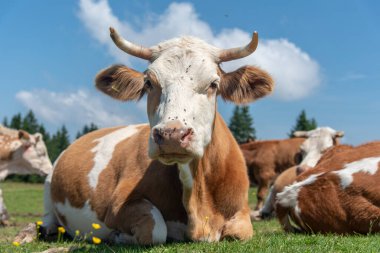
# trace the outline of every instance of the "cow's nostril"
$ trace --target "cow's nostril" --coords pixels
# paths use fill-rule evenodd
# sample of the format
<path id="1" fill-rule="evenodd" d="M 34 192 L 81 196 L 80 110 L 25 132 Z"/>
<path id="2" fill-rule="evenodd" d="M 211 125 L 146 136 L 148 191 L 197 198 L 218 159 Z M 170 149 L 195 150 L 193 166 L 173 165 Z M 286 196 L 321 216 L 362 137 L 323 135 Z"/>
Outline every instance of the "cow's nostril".
<path id="1" fill-rule="evenodd" d="M 184 132 L 181 138 L 181 142 L 186 143 L 190 141 L 191 139 L 192 134 L 193 136 L 193 130 L 194 129 L 190 128 L 185 131 Z"/>
<path id="2" fill-rule="evenodd" d="M 164 138 L 160 130 L 158 129 L 154 129 L 153 131 L 153 135 L 155 143 L 159 144 L 157 145 L 162 145 L 164 141 Z"/>

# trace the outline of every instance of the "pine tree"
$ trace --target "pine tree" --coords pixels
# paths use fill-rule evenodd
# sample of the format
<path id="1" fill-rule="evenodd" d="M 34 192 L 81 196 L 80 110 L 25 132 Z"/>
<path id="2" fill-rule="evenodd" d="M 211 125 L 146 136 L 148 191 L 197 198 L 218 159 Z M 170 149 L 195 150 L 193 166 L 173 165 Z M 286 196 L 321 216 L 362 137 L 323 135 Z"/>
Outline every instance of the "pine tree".
<path id="1" fill-rule="evenodd" d="M 308 119 L 306 114 L 305 110 L 302 110 L 298 117 L 297 117 L 295 126 L 292 128 L 290 132 L 289 137 L 292 137 L 294 132 L 297 131 L 308 131 L 317 128 L 317 123 L 315 119 L 314 118 Z"/>
<path id="2" fill-rule="evenodd" d="M 7 117 L 4 117 L 2 124 L 4 127 L 9 127 L 8 121 Z"/>
<path id="3" fill-rule="evenodd" d="M 50 150 L 49 149 L 50 154 L 49 155 L 52 162 L 54 162 L 60 154 L 63 151 L 68 147 L 70 143 L 69 138 L 68 132 L 65 126 L 63 125 L 52 137 L 49 144 Z"/>
<path id="4" fill-rule="evenodd" d="M 22 120 L 21 113 L 17 113 L 19 114 L 14 115 L 11 120 L 10 126 L 8 127 L 15 129 L 21 129 L 22 125 Z"/>
<path id="5" fill-rule="evenodd" d="M 77 139 L 84 135 L 88 133 L 99 129 L 98 126 L 93 123 L 90 123 L 89 127 L 87 124 L 83 127 L 82 131 L 78 131 L 77 136 L 76 134 L 76 139 Z"/>
<path id="6" fill-rule="evenodd" d="M 242 143 L 247 142 L 247 141 L 252 139 L 256 139 L 256 132 L 253 126 L 253 120 L 249 113 L 249 108 L 248 106 L 244 106 L 240 107 L 239 106 L 235 106 L 235 107 L 232 118 L 231 118 L 229 126 L 230 129 L 238 143 Z"/>
<path id="7" fill-rule="evenodd" d="M 40 126 L 32 110 L 31 109 L 23 119 L 22 121 L 21 128 L 22 129 L 32 134 L 37 133 L 40 128 Z"/>

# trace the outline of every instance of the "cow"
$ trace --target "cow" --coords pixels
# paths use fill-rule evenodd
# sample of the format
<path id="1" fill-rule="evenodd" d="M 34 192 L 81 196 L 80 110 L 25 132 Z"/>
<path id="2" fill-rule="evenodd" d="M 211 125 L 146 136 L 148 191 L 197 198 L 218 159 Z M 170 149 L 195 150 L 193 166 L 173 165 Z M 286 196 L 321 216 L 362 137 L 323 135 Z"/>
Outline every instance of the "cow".
<path id="1" fill-rule="evenodd" d="M 110 28 L 110 35 L 117 47 L 129 54 L 150 61 L 146 71 L 139 72 L 123 65 L 113 65 L 97 74 L 95 84 L 98 89 L 109 96 L 123 101 L 140 99 L 146 93 L 149 124 L 135 125 L 102 129 L 83 136 L 66 149 L 57 160 L 53 173 L 47 179 L 45 185 L 45 213 L 41 231 L 47 235 L 55 232 L 57 225 L 64 226 L 69 235 L 75 236 L 75 230 L 83 236 L 91 232 L 91 224 L 96 222 L 101 228 L 92 232 L 97 237 L 105 241 L 128 244 L 149 245 L 164 243 L 168 240 L 218 241 L 225 238 L 250 239 L 253 233 L 249 212 L 248 199 L 249 182 L 244 159 L 237 143 L 216 108 L 217 95 L 236 103 L 247 103 L 269 94 L 273 88 L 274 82 L 268 73 L 254 66 L 246 66 L 228 73 L 221 70 L 220 63 L 244 57 L 256 50 L 259 36 L 254 32 L 251 42 L 245 47 L 229 49 L 218 49 L 195 37 L 182 37 L 169 40 L 150 48 L 136 45 L 122 38 L 115 29 Z"/>
<path id="2" fill-rule="evenodd" d="M 36 174 L 44 176 L 48 175 L 52 170 L 52 165 L 49 158 L 45 144 L 40 133 L 30 134 L 22 130 L 16 130 L 0 126 L 0 181 L 4 180 L 9 174 L 19 174 L 23 175 L 28 174 Z M 2 192 L 0 188 L 0 225 L 7 225 L 9 222 L 9 217 L 3 198 Z"/>
<path id="3" fill-rule="evenodd" d="M 316 167 L 301 174 L 296 178 L 296 182 L 291 185 L 286 187 L 283 191 L 277 194 L 276 209 L 278 217 L 282 224 L 288 224 L 286 231 L 291 232 L 322 233 L 353 234 L 355 233 L 366 234 L 380 231 L 380 187 L 379 183 L 380 177 L 380 141 L 365 144 L 355 147 L 345 145 L 336 147 L 323 156 Z M 297 227 L 291 225 L 289 219 L 293 221 Z"/>
<path id="4" fill-rule="evenodd" d="M 276 140 L 254 141 L 242 144 L 240 146 L 244 156 L 247 166 L 248 173 L 250 177 L 250 182 L 257 182 L 258 187 L 257 192 L 257 202 L 254 210 L 260 210 L 262 207 L 269 188 L 279 173 L 297 164 L 301 161 L 300 145 L 305 141 L 305 138 L 290 138 L 292 139 Z"/>
<path id="5" fill-rule="evenodd" d="M 320 127 L 316 129 L 308 131 L 297 131 L 293 133 L 294 136 L 306 138 L 300 147 L 301 160 L 300 164 L 287 169 L 280 174 L 275 180 L 264 203 L 263 208 L 258 212 L 254 212 L 251 217 L 257 219 L 271 217 L 274 212 L 276 194 L 284 189 L 284 187 L 293 183 L 298 175 L 314 167 L 324 153 L 328 151 L 330 148 L 339 144 L 340 140 L 344 135 L 344 131 L 337 131 L 329 127 Z"/>

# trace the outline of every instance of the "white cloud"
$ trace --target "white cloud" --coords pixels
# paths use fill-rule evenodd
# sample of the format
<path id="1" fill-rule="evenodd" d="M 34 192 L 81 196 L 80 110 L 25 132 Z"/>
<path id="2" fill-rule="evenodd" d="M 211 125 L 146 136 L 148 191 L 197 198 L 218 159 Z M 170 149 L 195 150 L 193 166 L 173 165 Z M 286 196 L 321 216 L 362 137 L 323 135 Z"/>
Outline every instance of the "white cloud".
<path id="1" fill-rule="evenodd" d="M 118 50 L 109 37 L 108 27 L 114 26 L 124 37 L 133 42 L 147 46 L 152 46 L 163 40 L 182 35 L 191 35 L 199 37 L 210 43 L 222 48 L 226 48 L 240 46 L 247 44 L 250 40 L 251 36 L 251 31 L 247 32 L 237 28 L 223 30 L 217 34 L 214 34 L 209 24 L 201 20 L 195 10 L 192 4 L 188 3 L 171 3 L 163 14 L 148 14 L 138 28 L 133 27 L 131 20 L 127 20 L 123 21 L 114 15 L 109 5 L 107 0 L 81 0 L 80 2 L 78 15 L 90 33 L 97 41 L 105 46 L 110 54 L 118 61 L 128 64 L 136 64 L 136 59 L 132 58 Z M 261 67 L 271 73 L 276 81 L 275 97 L 284 100 L 293 100 L 306 97 L 312 93 L 321 82 L 321 75 L 318 63 L 294 44 L 285 39 L 275 39 L 269 40 L 261 39 L 258 50 L 252 55 L 243 59 L 223 64 L 223 67 L 227 70 L 231 70 L 246 64 L 254 64 Z"/>
<path id="2" fill-rule="evenodd" d="M 135 121 L 132 114 L 121 108 L 120 102 L 116 101 L 111 101 L 103 95 L 92 93 L 82 90 L 70 93 L 60 92 L 55 92 L 44 90 L 34 90 L 30 91 L 21 91 L 16 94 L 16 98 L 25 106 L 29 109 L 33 110 L 39 118 L 56 126 L 59 126 L 63 124 L 69 124 L 75 126 L 77 130 L 85 124 L 92 122 L 101 127 L 129 124 Z"/>

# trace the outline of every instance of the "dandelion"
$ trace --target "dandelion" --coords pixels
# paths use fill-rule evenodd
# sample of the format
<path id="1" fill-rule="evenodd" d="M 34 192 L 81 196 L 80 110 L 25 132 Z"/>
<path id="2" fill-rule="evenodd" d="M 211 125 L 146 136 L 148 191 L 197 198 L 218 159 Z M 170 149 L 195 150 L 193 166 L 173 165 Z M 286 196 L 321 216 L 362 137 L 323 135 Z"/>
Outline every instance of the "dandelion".
<path id="1" fill-rule="evenodd" d="M 80 235 L 80 231 L 78 230 L 75 231 L 75 236 L 79 236 Z"/>
<path id="2" fill-rule="evenodd" d="M 102 227 L 100 225 L 96 223 L 92 223 L 92 227 L 96 230 L 100 229 Z"/>
<path id="3" fill-rule="evenodd" d="M 92 239 L 93 243 L 96 244 L 100 244 L 101 243 L 101 239 L 97 237 L 93 236 Z"/>
<path id="4" fill-rule="evenodd" d="M 43 221 L 38 221 L 36 222 L 37 226 L 39 226 L 43 225 Z"/>
<path id="5" fill-rule="evenodd" d="M 64 234 L 66 232 L 64 227 L 60 227 L 62 226 L 58 227 L 58 231 L 60 234 Z"/>
<path id="6" fill-rule="evenodd" d="M 209 218 L 207 215 L 205 218 L 206 224 L 208 222 Z"/>
<path id="7" fill-rule="evenodd" d="M 15 240 L 12 244 L 12 245 L 17 247 L 20 246 L 20 243 L 16 241 Z"/>

